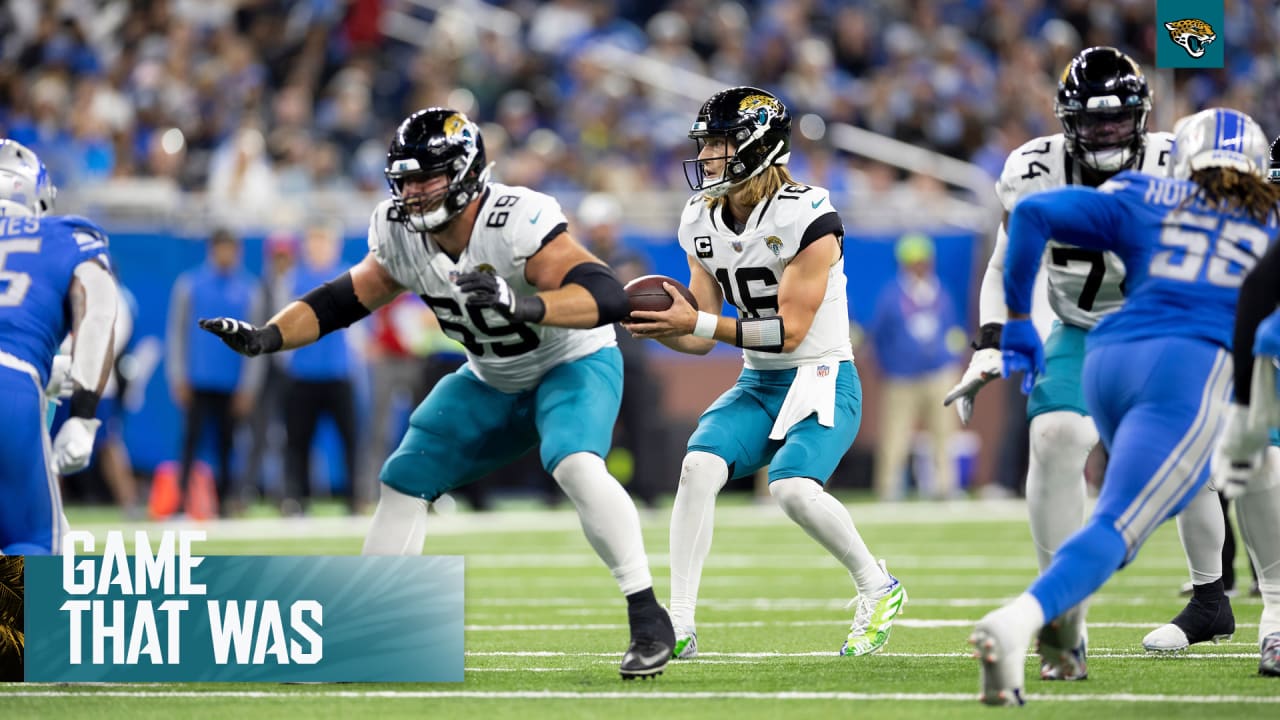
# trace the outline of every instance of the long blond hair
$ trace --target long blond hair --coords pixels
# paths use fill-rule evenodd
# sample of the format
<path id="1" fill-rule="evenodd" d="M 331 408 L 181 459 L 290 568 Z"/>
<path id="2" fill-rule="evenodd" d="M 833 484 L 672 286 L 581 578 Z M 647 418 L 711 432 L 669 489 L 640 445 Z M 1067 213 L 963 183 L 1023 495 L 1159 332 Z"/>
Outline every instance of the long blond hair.
<path id="1" fill-rule="evenodd" d="M 784 186 L 798 184 L 790 174 L 785 165 L 771 165 L 759 174 L 745 181 L 738 187 L 731 190 L 726 195 L 716 198 L 705 198 L 706 206 L 713 209 L 727 201 L 728 195 L 734 194 L 741 203 L 753 207 L 773 195 Z"/>

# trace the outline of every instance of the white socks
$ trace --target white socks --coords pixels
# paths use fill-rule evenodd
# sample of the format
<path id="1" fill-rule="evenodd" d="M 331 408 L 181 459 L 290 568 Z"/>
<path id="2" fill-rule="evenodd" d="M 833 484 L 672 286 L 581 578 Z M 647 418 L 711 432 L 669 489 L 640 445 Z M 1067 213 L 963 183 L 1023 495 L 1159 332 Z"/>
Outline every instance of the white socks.
<path id="1" fill-rule="evenodd" d="M 551 474 L 575 506 L 585 535 L 592 547 L 609 568 L 625 596 L 652 586 L 652 579 L 644 549 L 638 512 L 630 497 L 614 477 L 607 470 L 603 459 L 591 453 L 579 452 L 568 456 L 559 463 Z"/>
<path id="2" fill-rule="evenodd" d="M 1203 487 L 1176 517 L 1177 529 L 1186 555 L 1192 584 L 1199 585 L 1213 582 L 1223 577 L 1222 550 L 1225 538 L 1225 521 L 1218 493 L 1207 487 Z"/>
<path id="3" fill-rule="evenodd" d="M 1030 455 L 1026 491 L 1031 533 L 1035 543 L 1040 571 L 1047 569 L 1057 548 L 1084 525 L 1086 494 L 1084 470 L 1089 453 L 1099 438 L 1092 419 L 1069 411 L 1055 411 L 1036 416 L 1030 423 Z"/>
<path id="4" fill-rule="evenodd" d="M 414 555 L 423 553 L 427 515 L 427 503 L 423 499 L 404 494 L 383 483 L 379 501 L 362 551 L 363 555 Z"/>
<path id="5" fill-rule="evenodd" d="M 724 460 L 712 454 L 693 450 L 687 454 L 682 464 L 680 479 L 673 507 L 670 531 L 671 613 L 672 621 L 677 627 L 694 628 L 694 616 L 702 569 L 712 541 L 716 495 L 728 481 L 728 467 Z"/>
<path id="6" fill-rule="evenodd" d="M 1250 483 L 1245 492 L 1236 502 L 1237 518 L 1242 539 L 1258 572 L 1259 585 L 1263 598 L 1263 610 L 1259 627 L 1259 638 L 1280 631 L 1280 449 L 1271 446 L 1267 451 L 1267 475 Z"/>
<path id="7" fill-rule="evenodd" d="M 848 510 L 813 479 L 800 477 L 778 479 L 769 485 L 770 492 L 787 516 L 805 530 L 808 535 L 817 541 L 848 569 L 860 594 L 871 594 L 888 583 L 889 579 L 880 567 L 855 528 Z"/>

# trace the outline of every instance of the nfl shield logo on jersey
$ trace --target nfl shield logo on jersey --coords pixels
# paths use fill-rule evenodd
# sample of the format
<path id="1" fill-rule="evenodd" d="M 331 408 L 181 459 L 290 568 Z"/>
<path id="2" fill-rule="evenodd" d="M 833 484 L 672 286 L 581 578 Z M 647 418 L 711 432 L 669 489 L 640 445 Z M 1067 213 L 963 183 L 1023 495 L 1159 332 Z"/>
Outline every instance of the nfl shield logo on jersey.
<path id="1" fill-rule="evenodd" d="M 447 275 L 450 283 L 455 283 L 459 275 L 458 270 L 449 270 Z"/>
<path id="2" fill-rule="evenodd" d="M 819 365 L 816 370 L 817 377 L 827 377 L 830 372 L 830 366 L 823 364 L 825 365 Z"/>
<path id="3" fill-rule="evenodd" d="M 735 239 L 730 241 L 731 246 L 735 252 L 741 252 L 743 247 L 743 242 L 739 239 Z"/>

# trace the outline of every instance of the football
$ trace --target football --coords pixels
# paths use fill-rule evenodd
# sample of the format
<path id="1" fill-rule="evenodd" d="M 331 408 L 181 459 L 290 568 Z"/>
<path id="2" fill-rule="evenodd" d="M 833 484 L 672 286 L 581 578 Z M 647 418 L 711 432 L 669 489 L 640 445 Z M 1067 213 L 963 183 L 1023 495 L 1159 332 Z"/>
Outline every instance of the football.
<path id="1" fill-rule="evenodd" d="M 665 311 L 672 305 L 672 300 L 664 288 L 663 283 L 671 284 L 696 310 L 698 305 L 690 290 L 683 283 L 670 277 L 661 275 L 647 275 L 635 279 L 626 284 L 624 288 L 628 296 L 630 311 Z"/>

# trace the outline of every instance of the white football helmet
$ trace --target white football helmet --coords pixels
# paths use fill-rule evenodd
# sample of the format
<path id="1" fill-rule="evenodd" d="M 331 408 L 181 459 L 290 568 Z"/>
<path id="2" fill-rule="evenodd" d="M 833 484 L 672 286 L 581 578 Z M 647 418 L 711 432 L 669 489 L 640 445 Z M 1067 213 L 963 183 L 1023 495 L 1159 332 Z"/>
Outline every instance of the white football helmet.
<path id="1" fill-rule="evenodd" d="M 1180 119 L 1174 126 L 1175 139 L 1172 152 L 1171 177 L 1188 179 L 1192 172 L 1211 167 L 1224 167 L 1265 178 L 1269 162 L 1269 143 L 1261 128 L 1250 116 L 1236 110 L 1224 108 L 1211 108 Z"/>
<path id="2" fill-rule="evenodd" d="M 18 142 L 8 139 L 0 139 L 0 215 L 33 215 L 38 217 L 53 212 L 56 191 L 43 164 L 34 152 Z"/>

